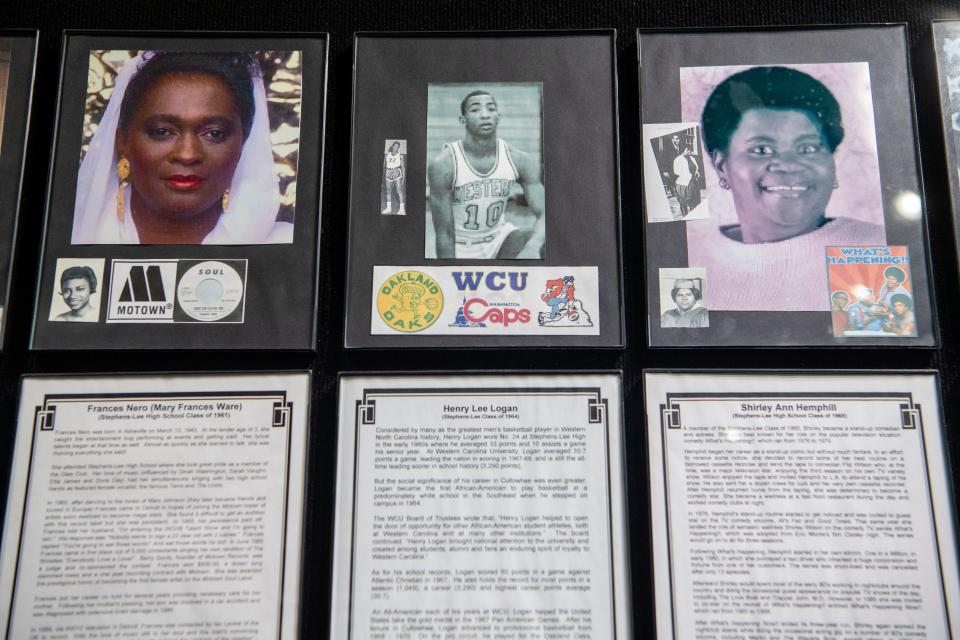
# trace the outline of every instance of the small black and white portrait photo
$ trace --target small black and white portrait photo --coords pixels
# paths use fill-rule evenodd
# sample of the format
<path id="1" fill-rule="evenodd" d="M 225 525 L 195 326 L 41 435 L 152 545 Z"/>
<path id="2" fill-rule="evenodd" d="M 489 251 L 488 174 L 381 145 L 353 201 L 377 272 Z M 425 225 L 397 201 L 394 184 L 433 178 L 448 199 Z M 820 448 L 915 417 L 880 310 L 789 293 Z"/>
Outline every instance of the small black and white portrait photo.
<path id="1" fill-rule="evenodd" d="M 709 327 L 709 316 L 705 298 L 706 270 L 701 268 L 659 268 L 661 317 L 660 324 L 661 328 L 702 328 Z"/>
<path id="2" fill-rule="evenodd" d="M 399 140 L 387 139 L 384 148 L 383 174 L 381 188 L 381 203 L 382 207 L 381 214 L 386 215 L 406 215 L 405 207 L 406 197 L 405 188 L 407 172 L 407 153 L 406 140 Z"/>
<path id="3" fill-rule="evenodd" d="M 494 259 L 543 259 L 545 250 L 545 223 L 542 148 L 542 84 L 537 82 L 517 83 L 431 84 L 428 89 L 427 138 L 427 213 L 425 240 L 425 258 Z"/>
<path id="4" fill-rule="evenodd" d="M 709 214 L 706 196 L 706 184 L 704 180 L 704 156 L 699 125 L 695 123 L 653 124 L 643 126 L 644 141 L 644 180 L 648 222 L 664 222 L 708 218 Z"/>
<path id="5" fill-rule="evenodd" d="M 74 258 L 76 259 L 58 259 L 56 271 L 57 284 L 52 300 L 48 320 L 53 321 L 80 322 L 98 322 L 100 313 L 100 286 L 102 282 L 104 259 Z"/>

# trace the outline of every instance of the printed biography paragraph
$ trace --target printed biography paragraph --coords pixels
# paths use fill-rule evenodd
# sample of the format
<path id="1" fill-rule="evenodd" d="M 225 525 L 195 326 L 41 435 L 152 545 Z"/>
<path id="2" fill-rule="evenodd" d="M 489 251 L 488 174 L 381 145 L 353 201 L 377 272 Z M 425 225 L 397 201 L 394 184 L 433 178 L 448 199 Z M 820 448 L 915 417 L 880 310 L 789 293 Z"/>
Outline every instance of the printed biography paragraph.
<path id="1" fill-rule="evenodd" d="M 26 493 L 9 622 L 9 636 L 43 640 L 146 638 L 215 638 L 253 640 L 278 637 L 281 600 L 278 588 L 284 565 L 285 509 L 291 424 L 277 424 L 278 394 L 248 397 L 228 392 L 197 399 L 172 391 L 144 401 L 136 394 L 89 395 L 62 401 L 52 395 L 48 421 L 34 431 L 30 486 Z M 5 562 L 11 558 L 5 538 Z"/>
<path id="2" fill-rule="evenodd" d="M 591 422 L 583 394 L 491 394 L 472 399 L 453 392 L 378 396 L 375 421 L 356 430 L 356 501 L 352 539 L 352 638 L 496 638 L 563 639 L 613 637 L 611 544 L 607 424 Z"/>
<path id="3" fill-rule="evenodd" d="M 735 393 L 698 396 L 694 388 L 663 405 L 650 436 L 654 465 L 663 478 L 655 483 L 666 490 L 659 504 L 669 506 L 669 533 L 661 528 L 672 555 L 673 581 L 668 585 L 658 578 L 658 588 L 672 591 L 673 615 L 677 638 L 930 638 L 946 638 L 945 598 L 926 468 L 926 455 L 918 412 L 910 413 L 904 394 L 844 397 L 842 393 L 789 395 L 789 391 L 760 378 L 741 399 Z M 664 373 L 655 386 L 662 393 L 680 391 Z M 767 398 L 756 387 L 769 391 Z"/>

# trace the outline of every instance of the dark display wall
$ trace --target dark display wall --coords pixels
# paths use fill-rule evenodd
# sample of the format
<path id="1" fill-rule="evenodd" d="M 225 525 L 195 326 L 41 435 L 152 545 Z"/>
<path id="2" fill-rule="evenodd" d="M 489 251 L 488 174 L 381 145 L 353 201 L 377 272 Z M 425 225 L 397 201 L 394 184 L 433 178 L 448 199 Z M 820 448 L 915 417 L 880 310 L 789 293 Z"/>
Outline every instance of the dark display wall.
<path id="1" fill-rule="evenodd" d="M 940 374 L 954 483 L 960 458 L 960 410 L 960 290 L 930 24 L 931 20 L 960 18 L 960 3 L 910 0 L 805 3 L 776 0 L 522 3 L 515 0 L 476 2 L 377 1 L 247 0 L 237 2 L 181 0 L 102 1 L 8 0 L 0 7 L 0 28 L 40 29 L 37 69 L 6 336 L 0 369 L 0 487 L 6 488 L 20 375 L 27 373 L 195 370 L 312 369 L 315 373 L 307 496 L 302 623 L 303 637 L 323 637 L 328 627 L 334 490 L 337 374 L 342 371 L 541 369 L 621 369 L 624 377 L 629 528 L 636 637 L 651 637 L 654 631 L 641 372 L 648 367 L 715 367 L 831 369 L 937 369 Z M 901 348 L 747 349 L 646 349 L 640 170 L 638 84 L 635 28 L 908 22 L 932 266 L 941 333 L 941 348 L 910 350 Z M 331 33 L 326 133 L 323 175 L 317 354 L 263 353 L 215 353 L 151 352 L 29 353 L 28 347 L 57 93 L 62 30 L 66 29 L 319 31 Z M 346 351 L 342 348 L 348 202 L 353 31 L 610 28 L 618 30 L 624 303 L 626 350 L 523 349 L 471 351 L 462 350 Z"/>

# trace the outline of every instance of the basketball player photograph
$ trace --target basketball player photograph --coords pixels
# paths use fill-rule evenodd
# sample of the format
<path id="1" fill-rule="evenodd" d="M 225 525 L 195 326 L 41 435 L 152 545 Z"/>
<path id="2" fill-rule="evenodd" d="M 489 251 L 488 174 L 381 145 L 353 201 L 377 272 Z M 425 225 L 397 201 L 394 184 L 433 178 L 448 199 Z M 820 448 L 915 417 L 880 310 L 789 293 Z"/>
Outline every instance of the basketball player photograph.
<path id="1" fill-rule="evenodd" d="M 500 83 L 483 85 L 430 85 L 428 93 L 427 216 L 425 247 L 425 258 L 490 259 L 543 259 L 545 251 L 544 189 L 542 160 L 541 87 L 540 83 Z"/>
<path id="2" fill-rule="evenodd" d="M 383 178 L 381 187 L 382 195 L 381 201 L 383 208 L 381 213 L 385 215 L 405 215 L 405 206 L 406 194 L 405 190 L 406 178 L 406 140 L 386 140 L 385 147 L 383 169 Z"/>

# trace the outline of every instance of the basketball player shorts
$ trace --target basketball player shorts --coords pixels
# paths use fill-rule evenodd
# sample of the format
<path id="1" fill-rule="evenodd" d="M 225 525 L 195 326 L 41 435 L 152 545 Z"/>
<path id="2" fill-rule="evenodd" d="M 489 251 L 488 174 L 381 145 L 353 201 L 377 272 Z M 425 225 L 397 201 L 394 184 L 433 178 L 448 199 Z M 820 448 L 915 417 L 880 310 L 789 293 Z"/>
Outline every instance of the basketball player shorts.
<path id="1" fill-rule="evenodd" d="M 516 226 L 509 222 L 505 222 L 500 227 L 487 237 L 476 241 L 461 242 L 458 238 L 455 244 L 455 257 L 459 259 L 495 259 L 508 235 L 517 228 Z"/>

